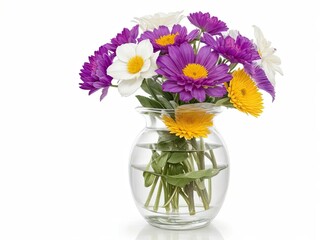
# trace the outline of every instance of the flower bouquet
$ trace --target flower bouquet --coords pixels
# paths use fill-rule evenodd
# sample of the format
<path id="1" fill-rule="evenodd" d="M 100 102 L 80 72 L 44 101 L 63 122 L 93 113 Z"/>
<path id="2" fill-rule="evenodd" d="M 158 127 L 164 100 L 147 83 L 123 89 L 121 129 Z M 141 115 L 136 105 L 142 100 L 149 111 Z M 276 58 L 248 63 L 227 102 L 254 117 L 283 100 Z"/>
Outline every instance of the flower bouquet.
<path id="1" fill-rule="evenodd" d="M 155 226 L 175 229 L 200 227 L 208 223 L 218 212 L 221 206 L 226 192 L 228 179 L 228 157 L 223 140 L 213 126 L 213 118 L 221 111 L 221 107 L 233 108 L 256 117 L 262 113 L 263 105 L 262 90 L 269 94 L 275 100 L 275 72 L 282 74 L 280 67 L 280 59 L 274 54 L 275 50 L 257 26 L 253 26 L 255 41 L 251 40 L 234 30 L 229 30 L 226 23 L 207 13 L 198 12 L 189 14 L 186 18 L 179 12 L 166 14 L 162 13 L 133 19 L 138 24 L 130 29 L 125 28 L 107 43 L 101 46 L 84 64 L 80 74 L 81 78 L 80 88 L 86 90 L 91 94 L 101 89 L 100 101 L 107 95 L 109 88 L 116 88 L 121 96 L 130 96 L 140 89 L 146 94 L 135 96 L 142 106 L 137 109 L 147 118 L 147 125 L 134 145 L 130 160 L 131 185 L 138 208 L 148 221 Z M 179 24 L 184 18 L 193 29 L 189 31 L 186 26 Z"/>

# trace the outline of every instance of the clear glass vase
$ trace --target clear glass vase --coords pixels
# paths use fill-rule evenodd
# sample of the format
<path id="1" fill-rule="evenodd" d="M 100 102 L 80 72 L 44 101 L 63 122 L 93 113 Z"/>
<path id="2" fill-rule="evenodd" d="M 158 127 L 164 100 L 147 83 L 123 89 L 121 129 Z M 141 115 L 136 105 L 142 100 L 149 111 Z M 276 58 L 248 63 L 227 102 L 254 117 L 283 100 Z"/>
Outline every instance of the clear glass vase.
<path id="1" fill-rule="evenodd" d="M 223 140 L 213 125 L 214 117 L 221 112 L 221 108 L 211 105 L 198 105 L 192 104 L 192 107 L 181 108 L 178 112 L 172 109 L 159 109 L 137 108 L 138 112 L 146 118 L 146 126 L 137 138 L 133 146 L 130 158 L 130 183 L 136 206 L 144 218 L 152 225 L 160 228 L 177 230 L 194 229 L 206 226 L 218 213 L 223 203 L 227 190 L 229 178 L 229 163 L 228 154 Z"/>

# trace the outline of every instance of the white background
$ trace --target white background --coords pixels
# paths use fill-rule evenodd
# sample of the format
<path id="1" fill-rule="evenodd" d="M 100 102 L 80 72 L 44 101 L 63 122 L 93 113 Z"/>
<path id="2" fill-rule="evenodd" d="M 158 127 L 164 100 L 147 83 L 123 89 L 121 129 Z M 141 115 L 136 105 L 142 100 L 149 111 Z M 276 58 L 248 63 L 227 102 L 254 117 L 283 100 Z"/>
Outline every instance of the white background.
<path id="1" fill-rule="evenodd" d="M 311 1 L 256 1 L 251 0 L 233 1 L 148 0 L 116 1 L 70 1 L 0 0 L 0 214 L 0 240 L 19 239 L 129 239 L 140 240 L 144 239 L 249 240 L 303 239 L 307 240 L 320 239 L 319 231 L 316 239 L 316 214 L 319 222 L 319 192 L 320 130 L 316 123 L 320 121 L 319 100 L 316 96 L 319 92 L 319 30 L 315 4 Z M 258 25 L 277 49 L 285 76 L 277 76 L 276 99 L 272 104 L 270 97 L 265 95 L 265 111 L 259 119 L 229 109 L 217 118 L 216 125 L 228 145 L 231 164 L 231 174 L 229 190 L 222 210 L 209 227 L 200 230 L 187 232 L 173 232 L 156 229 L 147 225 L 135 208 L 128 183 L 128 158 L 132 143 L 144 125 L 143 119 L 133 110 L 138 104 L 134 97 L 122 98 L 112 88 L 103 102 L 99 102 L 99 92 L 89 97 L 86 92 L 78 88 L 80 69 L 89 56 L 101 45 L 107 42 L 125 27 L 131 28 L 133 18 L 161 11 L 167 12 L 183 10 L 185 14 L 201 10 L 208 11 L 227 23 L 230 28 L 239 30 L 244 35 L 253 38 L 252 24 Z"/>

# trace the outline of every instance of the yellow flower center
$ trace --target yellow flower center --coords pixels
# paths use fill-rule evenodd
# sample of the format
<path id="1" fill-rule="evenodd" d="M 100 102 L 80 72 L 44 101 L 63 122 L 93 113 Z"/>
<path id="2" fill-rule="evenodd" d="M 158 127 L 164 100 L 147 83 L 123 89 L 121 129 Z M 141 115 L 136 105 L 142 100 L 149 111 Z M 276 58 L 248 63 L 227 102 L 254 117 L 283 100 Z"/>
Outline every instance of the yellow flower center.
<path id="1" fill-rule="evenodd" d="M 140 72 L 144 64 L 144 61 L 142 57 L 138 56 L 135 56 L 133 57 L 128 61 L 127 65 L 127 69 L 129 73 L 134 74 Z"/>
<path id="2" fill-rule="evenodd" d="M 170 34 L 162 36 L 154 41 L 158 44 L 158 45 L 163 46 L 173 45 L 175 42 L 175 37 L 179 34 L 177 33 L 173 34 Z"/>
<path id="3" fill-rule="evenodd" d="M 189 64 L 182 70 L 184 75 L 193 79 L 193 80 L 197 80 L 202 78 L 206 78 L 208 76 L 208 72 L 206 68 L 200 64 L 192 63 L 193 64 Z"/>

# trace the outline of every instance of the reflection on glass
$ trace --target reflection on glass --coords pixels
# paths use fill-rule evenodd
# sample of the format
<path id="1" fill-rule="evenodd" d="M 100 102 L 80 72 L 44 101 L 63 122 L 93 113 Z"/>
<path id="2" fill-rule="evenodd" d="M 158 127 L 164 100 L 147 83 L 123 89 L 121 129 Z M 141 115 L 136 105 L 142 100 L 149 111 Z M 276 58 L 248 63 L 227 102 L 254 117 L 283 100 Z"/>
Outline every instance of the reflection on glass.
<path id="1" fill-rule="evenodd" d="M 136 238 L 136 240 L 223 240 L 223 238 L 219 231 L 211 224 L 208 226 L 200 229 L 189 231 L 183 231 L 165 230 L 153 227 L 149 225 L 146 225 L 139 233 Z"/>

